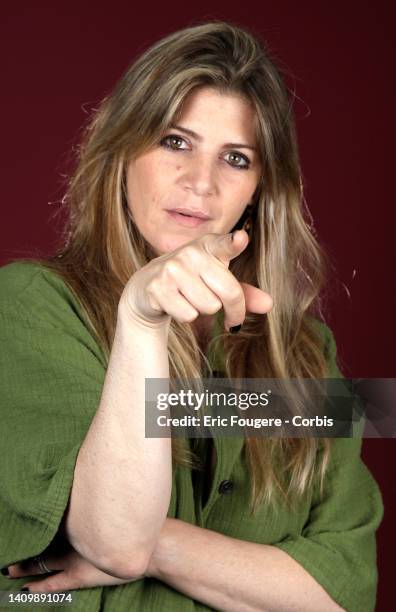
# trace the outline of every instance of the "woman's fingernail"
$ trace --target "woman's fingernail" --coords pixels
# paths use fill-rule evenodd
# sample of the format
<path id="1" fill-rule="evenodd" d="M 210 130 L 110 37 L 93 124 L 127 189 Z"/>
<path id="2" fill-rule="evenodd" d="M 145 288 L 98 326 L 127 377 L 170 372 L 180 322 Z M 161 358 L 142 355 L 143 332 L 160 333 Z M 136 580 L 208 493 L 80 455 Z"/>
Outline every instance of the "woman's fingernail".
<path id="1" fill-rule="evenodd" d="M 234 334 L 239 332 L 242 326 L 241 324 L 229 328 L 230 333 Z"/>
<path id="2" fill-rule="evenodd" d="M 9 574 L 8 567 L 4 567 L 2 568 L 1 569 L 1 574 L 5 576 L 9 576 Z"/>

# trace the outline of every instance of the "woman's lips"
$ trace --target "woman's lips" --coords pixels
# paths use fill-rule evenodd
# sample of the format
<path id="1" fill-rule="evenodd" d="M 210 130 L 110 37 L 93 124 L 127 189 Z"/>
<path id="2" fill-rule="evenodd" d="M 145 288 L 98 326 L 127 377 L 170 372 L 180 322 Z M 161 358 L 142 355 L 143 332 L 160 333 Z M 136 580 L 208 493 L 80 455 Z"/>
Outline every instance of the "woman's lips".
<path id="1" fill-rule="evenodd" d="M 167 214 L 177 223 L 185 227 L 197 227 L 208 221 L 210 219 L 203 219 L 198 217 L 188 216 L 178 212 L 170 210 L 166 210 Z"/>

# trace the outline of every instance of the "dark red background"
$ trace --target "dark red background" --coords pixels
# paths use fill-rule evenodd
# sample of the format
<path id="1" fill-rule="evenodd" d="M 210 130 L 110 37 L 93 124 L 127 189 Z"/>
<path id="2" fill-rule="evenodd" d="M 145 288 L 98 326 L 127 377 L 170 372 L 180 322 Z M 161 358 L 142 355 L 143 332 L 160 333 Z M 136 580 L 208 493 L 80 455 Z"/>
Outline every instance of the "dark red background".
<path id="1" fill-rule="evenodd" d="M 53 219 L 63 193 L 62 176 L 70 169 L 71 147 L 78 142 L 81 126 L 87 121 L 88 113 L 112 87 L 135 55 L 169 32 L 204 19 L 224 19 L 249 27 L 266 39 L 278 64 L 288 72 L 288 86 L 296 92 L 295 109 L 307 199 L 319 238 L 331 257 L 338 281 L 331 284 L 328 319 L 336 337 L 344 373 L 353 377 L 395 377 L 394 351 L 395 263 L 394 132 L 394 15 L 384 3 L 293 1 L 261 1 L 258 9 L 252 3 L 202 2 L 193 7 L 188 3 L 163 3 L 161 9 L 153 3 L 116 2 L 110 3 L 18 3 L 18 8 L 3 9 L 0 28 L 2 97 L 1 196 L 0 264 L 38 250 L 49 253 L 55 246 L 62 218 Z M 392 610 L 393 526 L 393 491 L 391 476 L 394 440 L 365 440 L 363 456 L 382 488 L 386 514 L 378 535 L 380 583 L 377 610 Z"/>

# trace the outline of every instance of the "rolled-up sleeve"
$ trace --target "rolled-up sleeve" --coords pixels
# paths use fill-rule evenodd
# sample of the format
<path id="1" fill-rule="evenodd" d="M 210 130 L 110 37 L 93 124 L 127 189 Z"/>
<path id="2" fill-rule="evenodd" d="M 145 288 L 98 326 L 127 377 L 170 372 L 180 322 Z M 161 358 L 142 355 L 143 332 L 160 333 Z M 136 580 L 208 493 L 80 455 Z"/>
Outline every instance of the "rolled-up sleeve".
<path id="1" fill-rule="evenodd" d="M 0 567 L 11 564 L 41 553 L 49 544 L 56 534 L 69 500 L 77 455 L 99 403 L 105 375 L 105 369 L 96 344 L 76 309 L 76 304 L 61 283 L 39 273 L 26 280 L 26 288 L 15 293 L 15 282 L 19 283 L 22 269 L 1 271 L 3 297 L 0 301 L 0 404 L 2 465 L 0 472 Z M 11 273 L 16 274 L 20 276 L 14 281 Z"/>
<path id="2" fill-rule="evenodd" d="M 334 440 L 329 467 L 326 473 L 322 495 L 317 487 L 314 493 L 309 518 L 300 534 L 291 536 L 275 545 L 285 551 L 305 568 L 323 587 L 338 604 L 349 612 L 369 612 L 375 609 L 377 582 L 376 531 L 383 517 L 383 506 L 381 493 L 375 480 L 361 458 L 361 438 L 339 438 Z M 332 332 L 326 327 L 326 350 L 328 358 L 328 376 L 334 378 L 342 376 L 337 366 L 335 341 Z"/>

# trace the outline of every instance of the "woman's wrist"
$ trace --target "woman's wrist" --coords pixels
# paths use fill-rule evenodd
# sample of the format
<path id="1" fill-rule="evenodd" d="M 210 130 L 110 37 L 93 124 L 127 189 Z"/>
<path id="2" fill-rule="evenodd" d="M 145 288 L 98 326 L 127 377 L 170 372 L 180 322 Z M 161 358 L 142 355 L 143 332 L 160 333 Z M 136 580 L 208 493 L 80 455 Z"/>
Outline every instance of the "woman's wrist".
<path id="1" fill-rule="evenodd" d="M 171 317 L 169 317 L 165 320 L 160 320 L 157 322 L 149 322 L 144 320 L 124 305 L 119 304 L 118 308 L 116 332 L 124 336 L 129 336 L 138 334 L 138 336 L 163 338 L 167 343 Z"/>
<path id="2" fill-rule="evenodd" d="M 146 573 L 146 577 L 161 579 L 169 569 L 169 565 L 172 559 L 172 555 L 177 555 L 177 551 L 174 546 L 174 537 L 175 529 L 180 521 L 172 518 L 166 518 L 155 548 L 153 553 L 150 559 Z"/>

